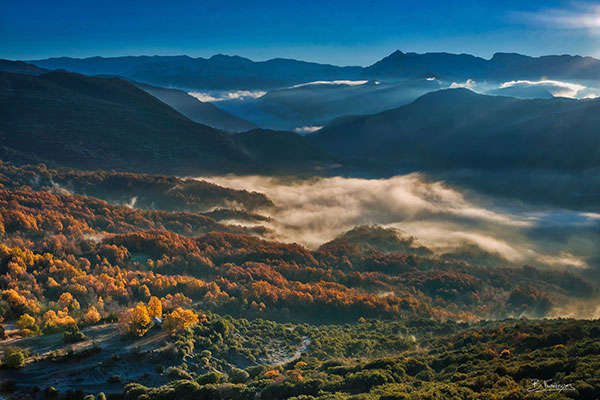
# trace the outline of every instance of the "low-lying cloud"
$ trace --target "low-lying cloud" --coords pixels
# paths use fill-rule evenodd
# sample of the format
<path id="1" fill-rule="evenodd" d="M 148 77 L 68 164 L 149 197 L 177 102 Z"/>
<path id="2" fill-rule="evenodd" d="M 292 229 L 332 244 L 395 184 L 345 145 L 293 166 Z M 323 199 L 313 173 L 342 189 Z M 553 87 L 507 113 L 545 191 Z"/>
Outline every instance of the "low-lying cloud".
<path id="1" fill-rule="evenodd" d="M 204 92 L 188 92 L 189 95 L 203 102 L 216 102 L 228 100 L 244 100 L 250 98 L 258 98 L 263 96 L 268 92 L 264 91 L 260 91 L 238 90 L 239 91 L 223 92 L 212 93 Z"/>
<path id="2" fill-rule="evenodd" d="M 313 249 L 358 225 L 376 225 L 397 228 L 415 237 L 428 247 L 439 253 L 451 252 L 466 245 L 475 245 L 486 252 L 499 254 L 510 264 L 549 265 L 559 267 L 587 268 L 596 251 L 592 241 L 582 239 L 590 229 L 598 231 L 600 222 L 596 215 L 560 210 L 542 210 L 522 205 L 499 207 L 492 198 L 480 196 L 472 192 L 463 192 L 440 181 L 431 181 L 425 175 L 415 173 L 386 179 L 371 179 L 336 177 L 301 180 L 253 176 L 225 176 L 200 178 L 227 187 L 263 192 L 275 203 L 276 209 L 264 211 L 272 220 L 265 225 L 274 232 L 269 239 L 300 243 Z"/>
<path id="3" fill-rule="evenodd" d="M 457 88 L 461 88 L 474 89 L 476 85 L 476 83 L 474 80 L 470 79 L 467 80 L 467 81 L 460 83 L 462 82 L 453 82 L 450 86 L 449 88 L 453 89 Z"/>
<path id="4" fill-rule="evenodd" d="M 294 129 L 294 133 L 295 132 L 302 135 L 312 133 L 317 131 L 321 129 L 323 127 L 321 126 L 304 126 L 302 127 L 298 127 Z"/>
<path id="5" fill-rule="evenodd" d="M 555 97 L 578 98 L 579 93 L 584 91 L 587 87 L 583 85 L 553 80 L 529 81 L 531 80 L 517 80 L 503 83 L 499 87 L 499 89 L 512 88 L 542 87 L 546 89 Z"/>
<path id="6" fill-rule="evenodd" d="M 299 84 L 292 86 L 292 88 L 296 88 L 313 85 L 335 85 L 356 86 L 360 86 L 368 83 L 368 80 L 335 80 L 331 81 L 315 81 Z M 377 84 L 379 82 L 374 82 Z"/>

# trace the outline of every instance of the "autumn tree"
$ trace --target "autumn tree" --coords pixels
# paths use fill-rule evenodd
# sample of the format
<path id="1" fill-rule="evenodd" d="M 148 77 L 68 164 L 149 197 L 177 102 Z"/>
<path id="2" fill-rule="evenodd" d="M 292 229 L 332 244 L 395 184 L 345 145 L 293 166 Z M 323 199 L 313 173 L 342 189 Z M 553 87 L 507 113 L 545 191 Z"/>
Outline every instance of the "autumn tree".
<path id="1" fill-rule="evenodd" d="M 152 296 L 149 301 L 147 309 L 150 316 L 151 317 L 162 317 L 162 304 L 160 300 L 156 297 Z"/>
<path id="2" fill-rule="evenodd" d="M 56 312 L 52 310 L 48 310 L 42 317 L 43 325 L 42 325 L 44 333 L 54 333 L 63 331 L 67 329 L 72 328 L 77 326 L 77 324 L 73 317 L 69 316 L 67 312 L 62 310 Z"/>
<path id="3" fill-rule="evenodd" d="M 25 313 L 18 318 L 17 325 L 20 329 L 32 329 L 35 325 L 35 319 L 31 316 L 29 314 Z"/>
<path id="4" fill-rule="evenodd" d="M 101 318 L 101 316 L 96 307 L 92 306 L 90 306 L 85 314 L 83 318 L 85 323 L 91 325 L 97 323 Z"/>
<path id="5" fill-rule="evenodd" d="M 73 296 L 68 292 L 65 292 L 61 294 L 59 298 L 58 303 L 62 308 L 66 308 L 70 305 L 73 300 Z"/>
<path id="6" fill-rule="evenodd" d="M 138 290 L 140 294 L 143 298 L 147 298 L 151 296 L 151 293 L 147 285 L 143 284 L 145 285 L 140 286 Z"/>
<path id="7" fill-rule="evenodd" d="M 164 329 L 172 335 L 179 331 L 181 331 L 198 322 L 198 317 L 196 313 L 191 310 L 178 307 L 170 313 L 166 315 L 163 320 L 163 325 Z"/>
<path id="8" fill-rule="evenodd" d="M 118 322 L 119 323 L 119 327 L 122 332 L 131 334 L 135 336 L 143 336 L 149 329 L 151 325 L 151 319 L 146 305 L 141 302 L 135 307 L 127 310 L 120 314 Z"/>
<path id="9" fill-rule="evenodd" d="M 39 328 L 36 324 L 35 318 L 30 315 L 26 313 L 22 315 L 21 315 L 18 320 L 16 324 L 22 331 L 24 335 L 28 336 L 29 334 L 37 332 Z"/>

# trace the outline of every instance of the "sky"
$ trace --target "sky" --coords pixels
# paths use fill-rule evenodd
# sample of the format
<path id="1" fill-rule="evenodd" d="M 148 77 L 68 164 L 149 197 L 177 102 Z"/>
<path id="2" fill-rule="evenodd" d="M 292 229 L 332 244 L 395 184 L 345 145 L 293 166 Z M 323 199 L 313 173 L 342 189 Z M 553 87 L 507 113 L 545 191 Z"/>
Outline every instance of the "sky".
<path id="1" fill-rule="evenodd" d="M 195 57 L 209 57 L 215 54 L 238 55 L 258 60 L 282 57 L 342 65 L 369 65 L 394 51 L 467 53 L 489 58 L 496 52 L 515 52 L 536 56 L 548 54 L 576 54 L 600 57 L 600 1 L 594 1 L 436 0 L 409 1 L 397 0 L 364 0 L 314 1 L 262 0 L 130 1 L 50 1 L 2 0 L 0 7 L 0 58 L 28 60 L 62 56 L 78 57 L 136 55 L 174 55 L 185 54 Z"/>

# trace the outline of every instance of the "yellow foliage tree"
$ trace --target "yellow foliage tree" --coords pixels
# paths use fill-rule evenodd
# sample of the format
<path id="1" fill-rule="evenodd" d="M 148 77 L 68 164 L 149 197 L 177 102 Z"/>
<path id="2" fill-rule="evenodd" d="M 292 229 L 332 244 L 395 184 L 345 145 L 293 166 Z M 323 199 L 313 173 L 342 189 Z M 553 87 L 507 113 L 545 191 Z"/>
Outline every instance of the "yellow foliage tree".
<path id="1" fill-rule="evenodd" d="M 60 310 L 57 312 L 50 310 L 44 314 L 43 319 L 44 323 L 43 325 L 43 329 L 45 333 L 53 333 L 65 330 L 71 327 L 76 327 L 77 325 L 76 321 L 65 311 Z"/>
<path id="2" fill-rule="evenodd" d="M 136 336 L 143 336 L 147 332 L 150 327 L 151 319 L 147 308 L 144 303 L 140 302 L 136 307 L 127 310 L 120 314 L 118 322 L 120 330 L 124 333 L 129 333 Z"/>
<path id="3" fill-rule="evenodd" d="M 80 310 L 80 303 L 75 299 L 74 298 L 69 307 L 69 308 L 71 311 L 75 311 L 75 312 Z"/>
<path id="4" fill-rule="evenodd" d="M 68 292 L 65 292 L 60 295 L 58 302 L 61 307 L 65 308 L 69 306 L 73 300 L 73 296 Z"/>
<path id="5" fill-rule="evenodd" d="M 140 286 L 139 289 L 139 293 L 145 298 L 150 297 L 151 293 L 147 285 L 143 284 L 145 285 Z"/>
<path id="6" fill-rule="evenodd" d="M 178 307 L 170 313 L 166 315 L 163 320 L 163 328 L 172 335 L 179 331 L 181 331 L 198 322 L 198 316 L 194 311 Z"/>
<path id="7" fill-rule="evenodd" d="M 162 304 L 160 300 L 156 297 L 152 296 L 149 301 L 147 309 L 150 316 L 151 317 L 162 317 Z"/>
<path id="8" fill-rule="evenodd" d="M 17 327 L 18 327 L 22 330 L 37 331 L 38 328 L 33 317 L 26 313 L 22 315 L 18 319 L 17 323 Z"/>
<path id="9" fill-rule="evenodd" d="M 101 318 L 101 316 L 96 307 L 92 306 L 90 306 L 84 316 L 84 322 L 87 324 L 94 324 L 98 322 Z"/>

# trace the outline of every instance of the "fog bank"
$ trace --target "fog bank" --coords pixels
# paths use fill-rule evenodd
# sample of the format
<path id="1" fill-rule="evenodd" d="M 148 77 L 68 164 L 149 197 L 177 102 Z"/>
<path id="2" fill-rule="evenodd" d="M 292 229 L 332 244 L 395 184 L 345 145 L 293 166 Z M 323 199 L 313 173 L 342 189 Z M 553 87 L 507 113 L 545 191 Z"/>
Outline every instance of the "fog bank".
<path id="1" fill-rule="evenodd" d="M 596 257 L 596 245 L 600 230 L 600 214 L 581 213 L 559 209 L 538 208 L 533 206 L 507 204 L 471 191 L 460 190 L 441 181 L 433 181 L 424 175 L 415 173 L 384 179 L 371 179 L 336 177 L 305 179 L 286 179 L 258 176 L 212 176 L 199 178 L 227 187 L 265 193 L 277 207 L 262 212 L 273 219 L 262 224 L 273 231 L 269 239 L 299 243 L 313 249 L 358 225 L 376 225 L 397 228 L 415 237 L 426 246 L 440 254 L 459 250 L 464 247 L 474 245 L 486 252 L 502 256 L 507 264 L 581 268 L 589 268 Z"/>

